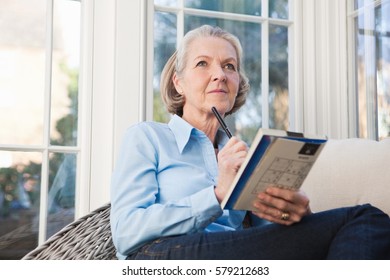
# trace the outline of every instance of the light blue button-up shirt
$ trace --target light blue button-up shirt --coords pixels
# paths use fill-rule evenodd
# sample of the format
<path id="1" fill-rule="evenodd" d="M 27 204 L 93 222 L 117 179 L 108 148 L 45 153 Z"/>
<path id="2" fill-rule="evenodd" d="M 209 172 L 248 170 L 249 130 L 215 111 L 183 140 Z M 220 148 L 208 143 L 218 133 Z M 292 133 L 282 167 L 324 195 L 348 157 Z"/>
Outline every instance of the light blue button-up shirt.
<path id="1" fill-rule="evenodd" d="M 203 132 L 193 127 L 181 118 L 174 115 L 168 125 L 154 122 L 143 122 L 129 128 L 126 132 L 112 179 L 111 192 L 111 225 L 113 240 L 118 252 L 117 257 L 122 260 L 146 243 L 160 237 L 166 236 L 188 234 L 204 231 L 222 231 L 235 230 L 242 227 L 242 221 L 245 215 L 245 211 L 232 211 L 222 210 L 216 198 L 214 191 L 218 175 L 218 167 L 213 144 Z M 222 148 L 228 140 L 227 136 L 222 131 L 218 131 L 217 136 L 218 149 Z"/>

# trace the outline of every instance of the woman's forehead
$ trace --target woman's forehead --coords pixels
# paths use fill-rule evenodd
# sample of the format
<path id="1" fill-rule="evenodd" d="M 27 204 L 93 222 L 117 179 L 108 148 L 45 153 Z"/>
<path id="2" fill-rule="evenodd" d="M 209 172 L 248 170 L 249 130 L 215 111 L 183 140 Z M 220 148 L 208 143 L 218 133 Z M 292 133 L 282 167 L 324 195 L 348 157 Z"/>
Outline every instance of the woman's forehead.
<path id="1" fill-rule="evenodd" d="M 228 41 L 222 38 L 216 37 L 200 37 L 196 38 L 189 44 L 187 52 L 189 57 L 188 58 L 192 57 L 192 58 L 200 56 L 213 57 L 217 55 L 220 56 L 230 57 L 236 59 L 237 59 L 237 54 L 235 49 L 233 45 Z"/>

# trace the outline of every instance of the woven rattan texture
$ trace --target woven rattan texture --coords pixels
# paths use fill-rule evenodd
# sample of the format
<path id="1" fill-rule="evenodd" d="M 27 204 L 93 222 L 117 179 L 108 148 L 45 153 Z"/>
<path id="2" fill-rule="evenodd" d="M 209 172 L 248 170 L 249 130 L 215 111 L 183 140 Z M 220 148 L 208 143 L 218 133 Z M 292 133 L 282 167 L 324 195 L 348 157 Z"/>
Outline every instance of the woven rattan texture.
<path id="1" fill-rule="evenodd" d="M 23 260 L 105 260 L 116 259 L 116 251 L 112 241 L 111 231 L 109 222 L 111 205 L 109 203 L 84 216 L 71 223 L 55 234 L 44 243 L 23 257 Z"/>

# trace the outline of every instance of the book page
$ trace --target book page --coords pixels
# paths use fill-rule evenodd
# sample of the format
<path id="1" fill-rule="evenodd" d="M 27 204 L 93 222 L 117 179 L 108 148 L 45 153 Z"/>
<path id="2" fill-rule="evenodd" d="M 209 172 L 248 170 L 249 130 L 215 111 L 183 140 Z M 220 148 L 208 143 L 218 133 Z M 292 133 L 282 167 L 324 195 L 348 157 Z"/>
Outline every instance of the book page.
<path id="1" fill-rule="evenodd" d="M 299 189 L 308 174 L 323 146 L 324 145 L 303 142 L 281 138 L 277 138 L 269 147 L 266 153 L 257 165 L 254 171 L 246 183 L 244 190 L 238 199 L 234 207 L 235 209 L 248 210 L 254 210 L 249 209 L 253 203 L 253 201 L 259 193 L 264 191 L 268 186 L 275 186 L 290 189 Z"/>

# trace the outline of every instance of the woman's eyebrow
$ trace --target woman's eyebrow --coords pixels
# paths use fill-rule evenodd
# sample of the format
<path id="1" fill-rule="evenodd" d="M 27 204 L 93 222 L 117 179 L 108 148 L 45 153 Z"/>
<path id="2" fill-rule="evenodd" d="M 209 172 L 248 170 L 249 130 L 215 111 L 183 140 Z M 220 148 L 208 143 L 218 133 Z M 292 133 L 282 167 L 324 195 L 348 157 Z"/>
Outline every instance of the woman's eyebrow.
<path id="1" fill-rule="evenodd" d="M 195 61 L 201 59 L 209 59 L 212 57 L 205 55 L 198 55 L 200 56 L 196 56 L 193 60 Z"/>
<path id="2" fill-rule="evenodd" d="M 237 59 L 234 57 L 228 57 L 230 58 L 226 58 L 224 61 L 224 62 L 228 62 L 232 61 L 236 63 L 237 63 Z"/>
<path id="3" fill-rule="evenodd" d="M 213 57 L 206 55 L 201 55 L 197 56 L 192 60 L 196 61 L 200 59 L 210 59 Z M 233 61 L 233 62 L 237 63 L 237 59 L 236 58 L 232 56 L 233 57 L 228 57 L 222 60 L 223 63 L 224 61 L 224 63 Z"/>

